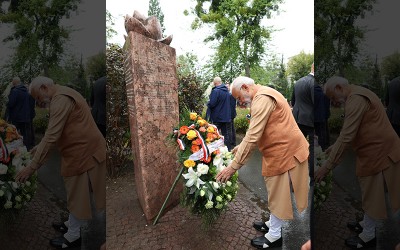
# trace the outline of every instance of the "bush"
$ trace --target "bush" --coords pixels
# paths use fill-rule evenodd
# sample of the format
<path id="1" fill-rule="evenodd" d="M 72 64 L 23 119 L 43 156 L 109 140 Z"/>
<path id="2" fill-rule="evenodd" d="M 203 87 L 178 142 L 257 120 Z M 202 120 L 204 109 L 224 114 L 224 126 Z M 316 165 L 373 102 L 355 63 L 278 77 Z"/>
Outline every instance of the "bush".
<path id="1" fill-rule="evenodd" d="M 247 114 L 249 114 L 249 110 L 248 109 L 236 108 L 237 114 L 236 118 L 234 120 L 234 124 L 236 132 L 237 133 L 241 134 L 245 134 L 249 126 L 249 121 L 246 117 Z"/>
<path id="2" fill-rule="evenodd" d="M 184 75 L 178 75 L 178 89 L 179 109 L 181 113 L 186 109 L 195 112 L 199 114 L 202 112 L 204 105 L 205 101 L 203 97 L 203 93 L 204 93 L 207 86 L 201 83 L 199 79 L 195 74 Z"/>
<path id="3" fill-rule="evenodd" d="M 329 119 L 328 120 L 328 127 L 331 134 L 339 134 L 343 125 L 344 119 L 342 116 L 343 112 L 343 110 L 338 108 L 332 108 L 331 111 L 331 115 Z"/>
<path id="4" fill-rule="evenodd" d="M 35 118 L 33 120 L 33 125 L 35 133 L 42 134 L 44 134 L 47 128 L 49 120 L 48 114 L 48 110 L 46 109 L 36 108 L 35 110 L 36 114 Z"/>
<path id="5" fill-rule="evenodd" d="M 107 164 L 108 174 L 111 176 L 115 175 L 132 160 L 132 156 L 128 110 L 125 79 L 124 72 L 124 56 L 122 48 L 116 44 L 107 44 L 106 52 L 107 68 L 107 101 L 106 105 L 107 117 L 107 134 L 106 138 L 107 148 Z"/>

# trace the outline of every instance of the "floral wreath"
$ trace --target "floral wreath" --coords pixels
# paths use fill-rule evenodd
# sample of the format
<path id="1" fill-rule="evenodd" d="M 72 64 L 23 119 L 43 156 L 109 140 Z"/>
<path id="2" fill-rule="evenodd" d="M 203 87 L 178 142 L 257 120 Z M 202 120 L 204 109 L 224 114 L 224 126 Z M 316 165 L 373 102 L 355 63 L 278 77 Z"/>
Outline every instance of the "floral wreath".
<path id="1" fill-rule="evenodd" d="M 0 213 L 4 215 L 3 211 L 17 212 L 27 205 L 27 204 L 32 198 L 36 191 L 37 187 L 36 183 L 37 181 L 37 175 L 33 174 L 25 183 L 19 183 L 14 180 L 17 173 L 30 164 L 31 160 L 31 155 L 23 144 L 22 136 L 18 132 L 15 126 L 8 123 L 0 118 Z"/>
<path id="2" fill-rule="evenodd" d="M 184 116 L 179 129 L 175 130 L 173 136 L 178 145 L 178 153 L 179 161 L 184 167 L 182 176 L 184 180 L 185 186 L 181 196 L 181 204 L 189 209 L 193 213 L 201 216 L 203 224 L 206 228 L 212 225 L 220 215 L 222 211 L 226 209 L 229 203 L 235 198 L 238 188 L 237 180 L 239 179 L 237 171 L 228 182 L 222 183 L 216 182 L 216 175 L 231 163 L 233 155 L 224 144 L 224 138 L 219 132 L 216 126 L 208 122 L 196 113 L 193 112 Z"/>

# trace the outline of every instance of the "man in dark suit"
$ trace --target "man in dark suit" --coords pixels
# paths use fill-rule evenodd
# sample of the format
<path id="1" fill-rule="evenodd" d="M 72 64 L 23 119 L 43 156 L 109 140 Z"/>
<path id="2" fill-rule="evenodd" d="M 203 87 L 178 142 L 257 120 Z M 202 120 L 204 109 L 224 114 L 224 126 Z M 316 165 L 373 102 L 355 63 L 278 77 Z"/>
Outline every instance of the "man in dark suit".
<path id="1" fill-rule="evenodd" d="M 386 97 L 387 113 L 389 120 L 397 134 L 400 138 L 400 76 L 399 76 L 390 81 L 388 85 L 388 89 Z"/>
<path id="2" fill-rule="evenodd" d="M 6 114 L 6 119 L 16 126 L 19 132 L 23 137 L 23 142 L 29 151 L 34 145 L 34 138 L 32 126 L 33 119 L 35 115 L 34 105 L 35 105 L 34 99 L 30 96 L 26 87 L 21 81 L 19 77 L 14 77 L 12 81 L 13 86 L 8 97 L 8 100 Z"/>
<path id="3" fill-rule="evenodd" d="M 106 77 L 102 77 L 95 81 L 93 85 L 92 93 L 91 97 L 92 115 L 94 119 L 97 126 L 105 138 L 106 136 Z"/>
<path id="4" fill-rule="evenodd" d="M 311 72 L 307 76 L 303 77 L 296 82 L 294 86 L 291 102 L 293 106 L 293 115 L 301 131 L 306 138 L 308 137 L 310 155 L 314 155 L 314 87 L 315 83 L 314 74 L 314 62 L 311 67 Z M 314 158 L 310 156 L 309 161 L 309 165 L 310 185 L 312 185 L 314 180 Z"/>
<path id="5" fill-rule="evenodd" d="M 212 89 L 209 102 L 207 103 L 208 111 L 206 112 L 210 114 L 210 120 L 221 132 L 224 137 L 224 141 L 229 150 L 233 149 L 231 145 L 232 132 L 231 121 L 232 123 L 231 114 L 231 109 L 230 94 L 228 88 L 222 82 L 221 77 L 215 77 L 213 83 L 214 81 L 214 86 Z"/>

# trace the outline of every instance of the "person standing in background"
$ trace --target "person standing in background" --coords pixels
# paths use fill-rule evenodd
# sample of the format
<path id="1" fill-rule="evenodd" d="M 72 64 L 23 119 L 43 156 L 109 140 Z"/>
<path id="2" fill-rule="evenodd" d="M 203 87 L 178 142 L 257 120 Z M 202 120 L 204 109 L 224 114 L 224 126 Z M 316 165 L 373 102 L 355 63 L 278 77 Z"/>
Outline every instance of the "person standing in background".
<path id="1" fill-rule="evenodd" d="M 101 132 L 104 138 L 106 137 L 106 78 L 105 76 L 100 78 L 94 82 L 90 101 L 92 109 L 91 112 L 97 126 Z"/>

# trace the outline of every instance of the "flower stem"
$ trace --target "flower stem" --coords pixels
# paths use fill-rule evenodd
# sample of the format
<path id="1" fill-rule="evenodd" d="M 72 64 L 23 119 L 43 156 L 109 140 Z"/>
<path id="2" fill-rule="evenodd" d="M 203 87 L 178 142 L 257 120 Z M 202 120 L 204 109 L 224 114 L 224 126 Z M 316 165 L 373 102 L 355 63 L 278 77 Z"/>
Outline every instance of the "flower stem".
<path id="1" fill-rule="evenodd" d="M 168 194 L 158 214 L 156 218 L 153 223 L 154 226 L 157 222 L 165 207 L 169 198 L 175 187 L 179 179 L 182 174 L 185 167 L 183 165 L 180 171 L 176 177 L 174 182 L 170 189 Z"/>

